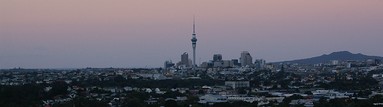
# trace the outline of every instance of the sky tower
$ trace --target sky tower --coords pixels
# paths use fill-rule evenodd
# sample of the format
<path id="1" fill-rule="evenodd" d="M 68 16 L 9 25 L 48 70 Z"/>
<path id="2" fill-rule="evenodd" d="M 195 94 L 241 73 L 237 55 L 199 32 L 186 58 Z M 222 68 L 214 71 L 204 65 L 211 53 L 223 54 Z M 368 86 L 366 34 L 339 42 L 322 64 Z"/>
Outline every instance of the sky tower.
<path id="1" fill-rule="evenodd" d="M 196 62 L 196 51 L 195 53 L 196 49 L 196 44 L 197 40 L 195 30 L 195 19 L 193 16 L 193 32 L 191 42 L 192 40 L 193 54 L 193 60 L 192 69 L 195 70 Z"/>

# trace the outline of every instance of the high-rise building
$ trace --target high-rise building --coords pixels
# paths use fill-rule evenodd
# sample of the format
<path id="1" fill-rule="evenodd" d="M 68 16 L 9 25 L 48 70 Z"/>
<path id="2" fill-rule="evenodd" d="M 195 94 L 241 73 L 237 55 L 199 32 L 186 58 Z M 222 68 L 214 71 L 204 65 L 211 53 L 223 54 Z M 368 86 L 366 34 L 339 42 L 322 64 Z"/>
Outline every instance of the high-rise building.
<path id="1" fill-rule="evenodd" d="M 266 64 L 266 61 L 262 59 L 259 59 L 255 60 L 255 64 L 254 62 L 255 68 L 260 69 L 264 69 Z"/>
<path id="2" fill-rule="evenodd" d="M 239 59 L 232 59 L 231 62 L 232 62 L 234 66 L 241 66 L 238 60 Z"/>
<path id="3" fill-rule="evenodd" d="M 234 67 L 234 63 L 230 60 L 225 60 L 221 61 L 223 62 L 223 67 L 227 68 L 228 67 Z"/>
<path id="4" fill-rule="evenodd" d="M 241 64 L 241 66 L 252 66 L 253 65 L 252 62 L 252 58 L 249 52 L 247 51 L 243 51 L 241 54 L 240 60 Z"/>
<path id="5" fill-rule="evenodd" d="M 189 67 L 189 59 L 188 54 L 189 53 L 185 52 L 181 55 L 181 61 L 180 65 L 185 65 L 183 66 Z"/>
<path id="6" fill-rule="evenodd" d="M 213 57 L 213 61 L 221 61 L 222 59 L 222 55 L 220 54 L 214 54 Z"/>
<path id="7" fill-rule="evenodd" d="M 195 20 L 193 17 L 193 32 L 191 41 L 192 41 L 193 55 L 193 60 L 192 69 L 195 70 L 196 62 L 196 58 L 195 60 L 196 56 L 196 44 L 197 40 L 195 30 Z"/>
<path id="8" fill-rule="evenodd" d="M 166 69 L 174 66 L 175 65 L 170 59 L 169 61 L 165 61 L 164 64 L 164 69 Z"/>
<path id="9" fill-rule="evenodd" d="M 188 56 L 188 54 L 189 53 L 185 52 L 181 55 L 181 61 L 176 64 L 178 68 L 179 67 L 184 68 L 190 67 L 190 63 L 191 65 L 190 60 Z"/>

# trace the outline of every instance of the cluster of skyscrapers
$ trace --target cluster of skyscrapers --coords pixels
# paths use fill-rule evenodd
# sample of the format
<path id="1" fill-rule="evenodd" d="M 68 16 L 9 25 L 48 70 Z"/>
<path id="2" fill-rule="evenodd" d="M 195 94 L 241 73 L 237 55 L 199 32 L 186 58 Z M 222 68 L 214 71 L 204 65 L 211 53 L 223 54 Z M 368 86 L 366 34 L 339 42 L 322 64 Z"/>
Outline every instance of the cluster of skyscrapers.
<path id="1" fill-rule="evenodd" d="M 199 68 L 214 68 L 219 67 L 223 68 L 238 67 L 260 67 L 265 64 L 265 61 L 263 60 L 256 60 L 253 64 L 253 59 L 251 55 L 248 51 L 243 51 L 240 55 L 239 61 L 238 59 L 224 60 L 222 56 L 222 54 L 214 54 L 212 60 L 206 62 L 202 62 L 202 63 L 198 65 Z M 188 69 L 190 68 L 195 70 L 196 69 L 192 67 L 197 67 L 191 59 L 189 59 L 189 54 L 186 52 L 184 52 L 181 56 L 181 61 L 175 64 L 174 63 L 170 61 L 166 61 L 164 64 L 164 67 L 167 68 L 174 67 L 182 69 Z"/>
<path id="2" fill-rule="evenodd" d="M 213 56 L 213 60 L 211 60 L 207 62 L 203 62 L 198 66 L 202 68 L 215 67 L 253 67 L 256 65 L 253 63 L 253 59 L 252 57 L 248 51 L 242 51 L 242 52 L 239 59 L 223 60 L 221 54 L 214 54 Z M 193 56 L 193 60 L 189 59 L 189 54 L 186 52 L 184 52 L 181 56 L 181 61 L 175 64 L 172 62 L 171 61 L 167 61 L 164 63 L 164 67 L 167 68 L 171 67 L 182 68 L 191 68 L 192 70 L 196 70 L 197 65 L 196 62 L 196 45 L 197 41 L 195 29 L 195 22 L 193 18 L 193 30 L 191 42 L 192 42 Z"/>

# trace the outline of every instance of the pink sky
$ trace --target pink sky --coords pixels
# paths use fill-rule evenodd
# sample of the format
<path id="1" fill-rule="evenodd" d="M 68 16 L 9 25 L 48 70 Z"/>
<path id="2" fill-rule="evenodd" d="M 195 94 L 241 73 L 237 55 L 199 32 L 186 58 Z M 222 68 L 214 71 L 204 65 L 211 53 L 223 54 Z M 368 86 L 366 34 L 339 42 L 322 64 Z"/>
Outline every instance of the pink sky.
<path id="1" fill-rule="evenodd" d="M 197 31 L 197 58 L 197 62 L 211 60 L 213 54 L 218 53 L 223 54 L 223 59 L 230 59 L 239 58 L 241 51 L 249 51 L 255 59 L 265 59 L 269 62 L 304 58 L 344 50 L 371 55 L 383 56 L 382 46 L 383 34 L 383 0 L 369 0 L 365 1 L 355 0 L 229 0 L 102 0 L 1 0 L 0 5 L 0 68 L 11 68 L 15 67 L 36 68 L 106 67 L 161 67 L 165 60 L 179 61 L 181 53 L 186 52 L 191 53 L 191 40 L 193 14 L 196 16 Z"/>

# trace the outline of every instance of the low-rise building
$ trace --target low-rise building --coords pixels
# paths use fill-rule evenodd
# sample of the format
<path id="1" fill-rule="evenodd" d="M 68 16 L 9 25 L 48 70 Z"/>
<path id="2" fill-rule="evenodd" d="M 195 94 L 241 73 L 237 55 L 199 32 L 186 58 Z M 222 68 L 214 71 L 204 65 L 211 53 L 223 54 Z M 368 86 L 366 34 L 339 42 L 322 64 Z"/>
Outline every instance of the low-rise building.
<path id="1" fill-rule="evenodd" d="M 250 87 L 250 82 L 248 81 L 225 81 L 225 86 L 226 86 L 230 87 L 234 89 L 239 88 L 246 88 Z"/>
<path id="2" fill-rule="evenodd" d="M 210 103 L 208 104 L 221 103 L 226 102 L 228 101 L 227 97 L 219 95 L 206 94 L 206 95 L 199 97 L 200 101 L 199 99 L 198 103 L 205 103 L 203 104 Z"/>

